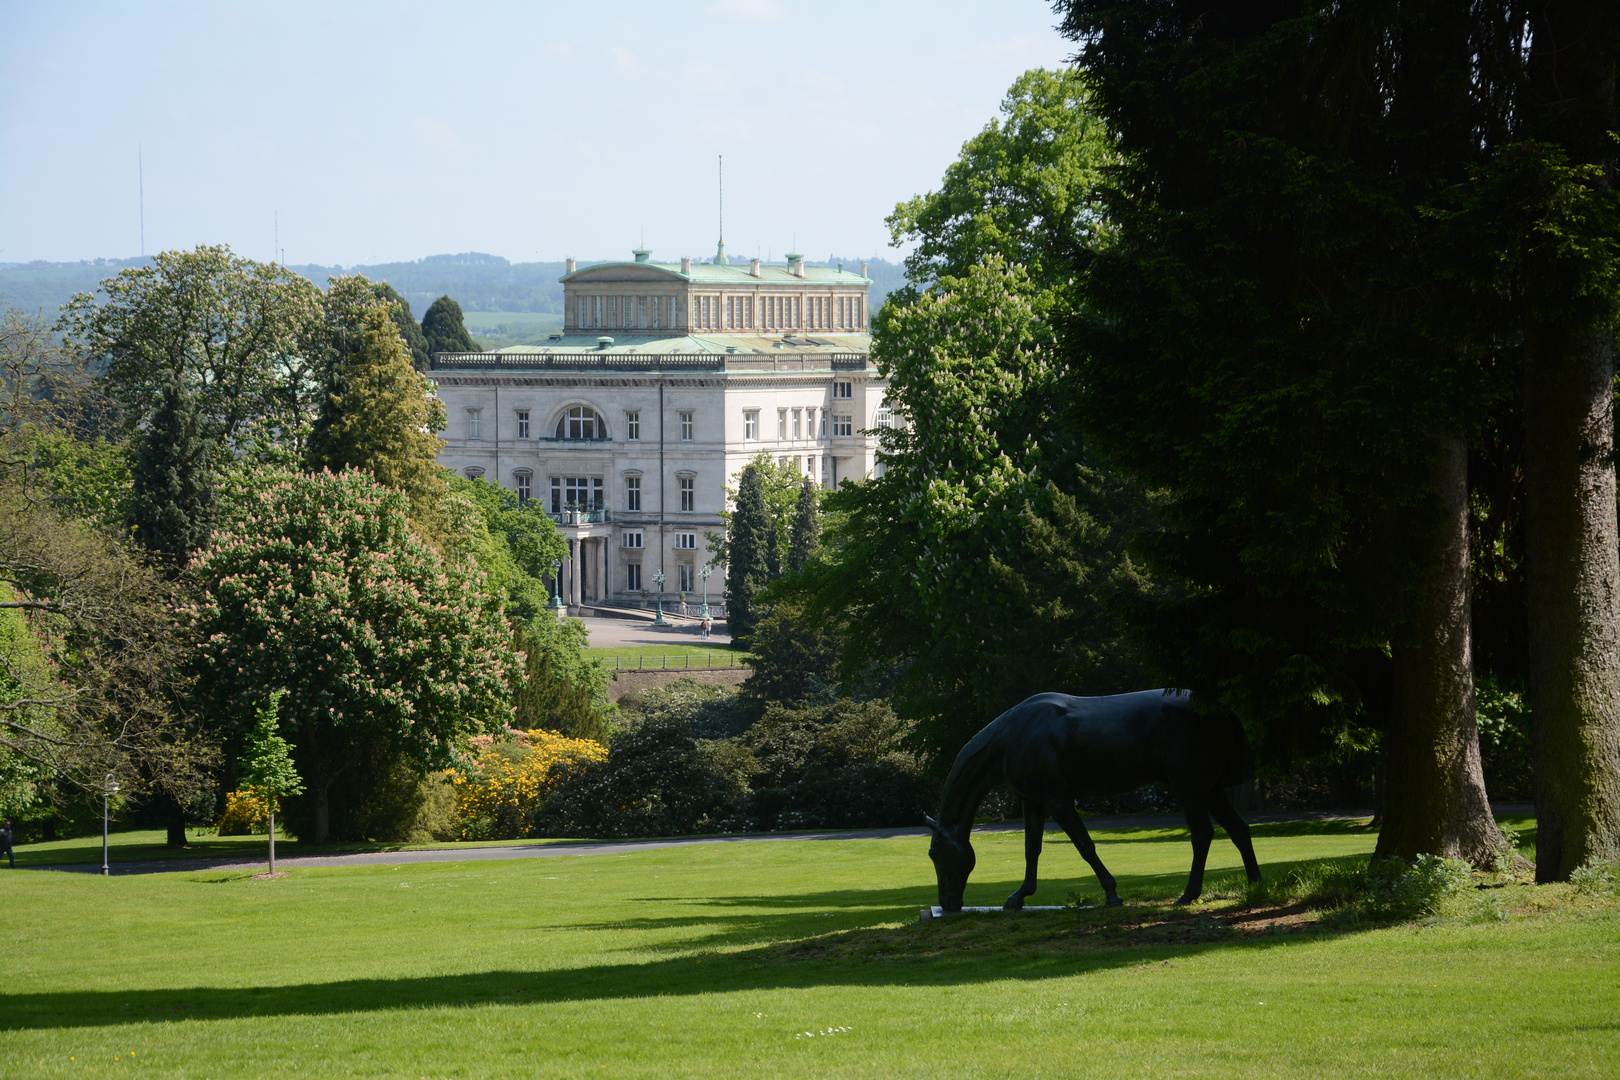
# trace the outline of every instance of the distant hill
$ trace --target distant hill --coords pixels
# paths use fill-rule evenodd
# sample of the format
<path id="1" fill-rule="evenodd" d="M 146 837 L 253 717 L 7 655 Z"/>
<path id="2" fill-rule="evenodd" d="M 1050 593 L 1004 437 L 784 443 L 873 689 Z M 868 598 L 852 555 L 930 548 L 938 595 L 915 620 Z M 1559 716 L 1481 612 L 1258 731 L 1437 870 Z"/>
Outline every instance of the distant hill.
<path id="1" fill-rule="evenodd" d="M 417 319 L 438 296 L 449 295 L 466 311 L 562 315 L 562 288 L 557 280 L 565 271 L 564 261 L 511 263 L 503 257 L 479 253 L 431 256 L 412 262 L 349 266 L 295 265 L 288 267 L 325 288 L 328 277 L 360 273 L 373 280 L 388 281 L 409 303 Z M 103 279 L 144 261 L 137 258 L 88 260 L 74 263 L 0 263 L 0 300 L 29 310 L 42 309 L 51 316 L 78 291 L 93 291 Z M 868 273 L 873 281 L 869 300 L 875 311 L 889 293 L 904 283 L 903 267 L 898 263 L 868 259 Z M 823 265 L 843 264 L 857 270 L 862 259 L 830 257 Z"/>

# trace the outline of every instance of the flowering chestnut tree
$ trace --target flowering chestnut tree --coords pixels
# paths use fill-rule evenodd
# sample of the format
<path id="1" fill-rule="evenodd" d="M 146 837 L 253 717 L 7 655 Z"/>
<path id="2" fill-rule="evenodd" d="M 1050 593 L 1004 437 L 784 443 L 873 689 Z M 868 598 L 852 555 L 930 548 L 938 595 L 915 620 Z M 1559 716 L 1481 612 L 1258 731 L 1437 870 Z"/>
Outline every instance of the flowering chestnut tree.
<path id="1" fill-rule="evenodd" d="M 279 719 L 309 790 L 315 843 L 329 835 L 328 790 L 341 780 L 357 746 L 382 740 L 422 768 L 447 765 L 462 737 L 510 721 L 509 677 L 518 667 L 498 597 L 491 596 L 474 561 L 455 554 L 443 557 L 408 528 L 409 500 L 358 471 L 309 473 L 265 472 L 241 494 L 234 513 L 192 564 L 199 591 L 188 612 L 198 639 L 198 693 L 217 718 L 245 730 L 273 692 L 284 689 Z"/>

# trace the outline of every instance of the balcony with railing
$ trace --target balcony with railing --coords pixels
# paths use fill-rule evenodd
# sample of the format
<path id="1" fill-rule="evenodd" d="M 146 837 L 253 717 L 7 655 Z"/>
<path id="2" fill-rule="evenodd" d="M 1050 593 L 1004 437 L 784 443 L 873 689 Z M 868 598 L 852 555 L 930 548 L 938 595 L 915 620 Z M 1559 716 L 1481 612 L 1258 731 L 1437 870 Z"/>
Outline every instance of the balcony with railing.
<path id="1" fill-rule="evenodd" d="M 557 525 L 603 524 L 612 522 L 611 511 L 607 509 L 576 509 L 564 508 L 561 512 L 547 514 Z"/>

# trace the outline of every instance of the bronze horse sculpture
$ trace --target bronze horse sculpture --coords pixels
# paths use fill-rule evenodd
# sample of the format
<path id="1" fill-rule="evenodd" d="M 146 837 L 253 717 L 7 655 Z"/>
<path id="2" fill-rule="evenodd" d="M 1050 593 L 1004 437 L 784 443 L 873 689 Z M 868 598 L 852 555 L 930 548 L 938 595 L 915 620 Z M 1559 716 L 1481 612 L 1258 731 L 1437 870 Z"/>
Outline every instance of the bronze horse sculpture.
<path id="1" fill-rule="evenodd" d="M 1191 833 L 1194 859 L 1187 887 L 1176 903 L 1189 904 L 1201 895 L 1206 858 L 1213 837 L 1212 814 L 1241 853 L 1249 882 L 1261 879 L 1247 824 L 1232 806 L 1223 789 L 1241 782 L 1247 758 L 1247 738 L 1236 719 L 1198 714 L 1185 691 L 1153 690 L 1113 696 L 1077 697 L 1054 693 L 1035 695 L 994 719 L 961 750 L 943 786 L 939 819 L 924 817 L 933 834 L 929 854 L 936 867 L 940 907 L 947 912 L 961 911 L 965 883 L 976 862 L 969 837 L 976 812 L 989 791 L 1003 781 L 1022 804 L 1025 824 L 1026 875 L 1020 887 L 1005 901 L 1004 908 L 1017 911 L 1036 890 L 1037 868 L 1048 814 L 1058 822 L 1095 873 L 1110 906 L 1121 904 L 1113 877 L 1104 866 L 1075 806 L 1077 800 L 1123 793 L 1154 782 L 1164 783 L 1183 807 Z"/>

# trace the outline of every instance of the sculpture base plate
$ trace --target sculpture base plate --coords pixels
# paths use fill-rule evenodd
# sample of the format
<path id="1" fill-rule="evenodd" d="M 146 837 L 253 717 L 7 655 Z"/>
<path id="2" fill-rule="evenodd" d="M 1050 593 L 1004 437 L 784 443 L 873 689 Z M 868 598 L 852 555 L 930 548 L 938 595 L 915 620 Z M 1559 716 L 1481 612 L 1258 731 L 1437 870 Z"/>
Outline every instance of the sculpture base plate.
<path id="1" fill-rule="evenodd" d="M 939 905 L 920 909 L 920 921 L 924 922 L 954 914 L 979 913 L 1002 913 L 1015 914 L 1019 912 L 1008 912 L 1004 907 L 976 906 L 965 906 L 958 912 L 945 913 Z M 1017 911 L 1025 912 L 1054 911 L 1067 910 L 1063 905 L 1027 905 Z"/>

